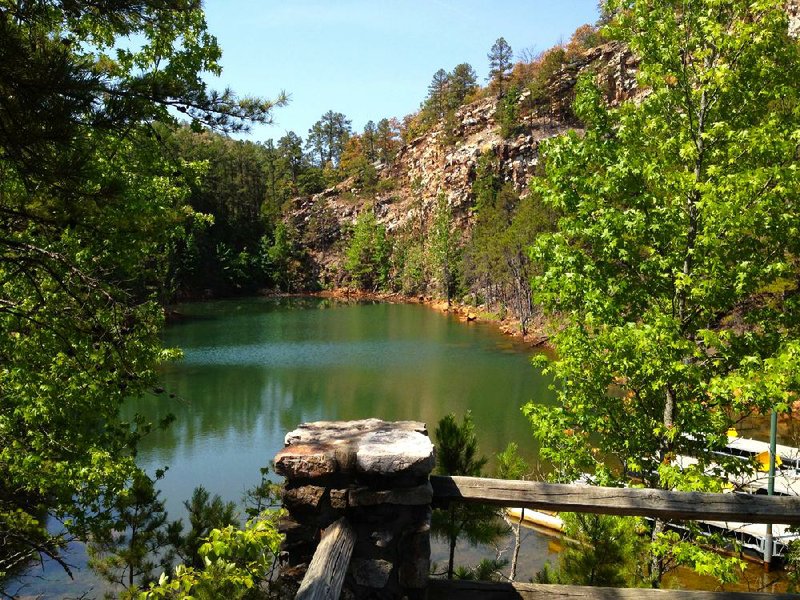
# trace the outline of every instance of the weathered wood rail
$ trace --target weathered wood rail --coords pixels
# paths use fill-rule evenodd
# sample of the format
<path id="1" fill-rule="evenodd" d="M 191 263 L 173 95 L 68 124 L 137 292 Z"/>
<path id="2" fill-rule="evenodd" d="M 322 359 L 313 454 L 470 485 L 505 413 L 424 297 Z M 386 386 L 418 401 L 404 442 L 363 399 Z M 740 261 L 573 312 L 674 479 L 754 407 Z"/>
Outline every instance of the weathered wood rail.
<path id="1" fill-rule="evenodd" d="M 356 540 L 356 536 L 354 528 L 345 518 L 341 518 L 326 530 L 316 551 L 296 595 L 296 600 L 338 600 Z"/>
<path id="2" fill-rule="evenodd" d="M 427 600 L 451 600 L 455 598 L 459 600 L 543 600 L 547 599 L 564 600 L 792 600 L 797 600 L 798 595 L 743 592 L 719 592 L 676 590 L 660 590 L 644 588 L 633 589 L 514 583 L 500 583 L 433 579 L 428 583 Z"/>
<path id="3" fill-rule="evenodd" d="M 739 494 L 688 493 L 638 488 L 611 488 L 463 477 L 429 476 L 434 457 L 422 423 L 392 423 L 370 420 L 351 423 L 318 423 L 305 425 L 287 436 L 287 446 L 276 458 L 276 469 L 287 477 L 283 500 L 289 511 L 285 564 L 297 566 L 310 559 L 297 599 L 337 600 L 344 584 L 350 598 L 369 598 L 449 600 L 528 600 L 550 598 L 570 600 L 748 600 L 796 598 L 800 595 L 636 589 L 434 580 L 427 578 L 430 555 L 430 506 L 458 502 L 626 516 L 646 516 L 672 520 L 711 520 L 800 525 L 800 497 L 774 497 Z M 325 533 L 314 551 L 312 545 L 323 529 Z"/>
<path id="4" fill-rule="evenodd" d="M 547 510 L 603 514 L 623 516 L 646 516 L 672 520 L 707 520 L 800 525 L 800 497 L 752 495 L 748 494 L 680 492 L 642 488 L 613 488 L 584 485 L 575 485 L 465 477 L 430 476 L 435 502 L 460 502 Z"/>

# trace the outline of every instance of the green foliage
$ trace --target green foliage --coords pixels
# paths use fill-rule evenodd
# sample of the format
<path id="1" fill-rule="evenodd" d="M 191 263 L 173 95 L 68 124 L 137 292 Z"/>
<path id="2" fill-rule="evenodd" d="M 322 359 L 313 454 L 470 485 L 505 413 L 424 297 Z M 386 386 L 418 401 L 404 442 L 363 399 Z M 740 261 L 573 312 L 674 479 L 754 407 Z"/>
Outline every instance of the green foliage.
<path id="1" fill-rule="evenodd" d="M 455 549 L 458 538 L 464 536 L 472 544 L 494 542 L 507 531 L 506 526 L 499 520 L 495 511 L 491 507 L 479 505 L 468 505 L 453 503 L 448 508 L 433 511 L 432 531 L 435 536 L 447 541 L 449 545 L 449 557 L 447 575 L 450 580 L 454 577 L 454 567 Z M 450 414 L 442 418 L 437 425 L 434 436 L 436 441 L 437 455 L 436 473 L 445 475 L 480 476 L 487 461 L 486 457 L 479 457 L 477 439 L 469 410 L 465 415 L 460 425 L 454 415 Z"/>
<path id="2" fill-rule="evenodd" d="M 422 105 L 413 134 L 415 136 L 430 130 L 435 125 L 442 123 L 447 136 L 445 143 L 451 146 L 455 141 L 453 131 L 457 123 L 456 112 L 478 88 L 477 83 L 477 76 L 473 68 L 468 63 L 461 63 L 455 67 L 450 74 L 443 69 L 439 69 L 433 76 L 431 83 L 428 88 L 428 95 Z"/>
<path id="3" fill-rule="evenodd" d="M 515 136 L 519 133 L 521 128 L 520 115 L 520 97 L 521 93 L 519 87 L 515 86 L 511 86 L 504 97 L 498 102 L 495 117 L 500 126 L 500 132 L 503 137 L 507 139 Z"/>
<path id="4" fill-rule="evenodd" d="M 478 457 L 478 444 L 471 412 L 467 411 L 460 425 L 453 414 L 448 414 L 439 421 L 434 434 L 437 446 L 437 473 L 445 475 L 455 475 L 479 477 L 487 461 L 487 457 Z"/>
<path id="5" fill-rule="evenodd" d="M 800 193 L 796 148 L 800 116 L 798 43 L 787 34 L 787 18 L 781 1 L 720 1 L 714 0 L 641 2 L 632 0 L 609 3 L 616 18 L 607 31 L 627 43 L 641 59 L 639 81 L 650 93 L 639 100 L 610 109 L 590 78 L 580 80 L 574 111 L 585 124 L 585 134 L 572 133 L 545 145 L 546 173 L 536 187 L 546 203 L 561 212 L 558 233 L 540 238 L 535 254 L 544 272 L 533 281 L 539 302 L 562 317 L 563 328 L 552 338 L 559 356 L 547 369 L 556 377 L 559 404 L 554 410 L 530 405 L 526 408 L 546 456 L 557 465 L 565 479 L 598 467 L 602 477 L 626 482 L 635 470 L 648 486 L 675 486 L 658 466 L 670 463 L 677 453 L 703 457 L 723 444 L 731 419 L 746 413 L 785 409 L 798 388 L 798 305 L 794 295 L 764 293 L 786 277 L 797 277 L 798 236 L 794 235 L 798 214 L 796 204 L 785 200 Z M 650 572 L 655 582 L 660 575 L 664 555 L 656 556 Z M 622 468 L 606 469 L 601 457 Z M 724 468 L 744 468 L 731 461 Z"/>
<path id="6" fill-rule="evenodd" d="M 0 529 L 13 543 L 0 548 L 3 572 L 41 555 L 57 556 L 67 535 L 86 539 L 89 530 L 139 476 L 133 459 L 138 438 L 152 427 L 142 419 L 121 423 L 118 410 L 124 399 L 153 390 L 158 363 L 176 354 L 161 350 L 159 331 L 163 316 L 158 303 L 170 251 L 194 211 L 183 208 L 197 172 L 193 166 L 177 164 L 164 152 L 161 123 L 174 123 L 170 107 L 189 117 L 198 128 L 204 124 L 226 131 L 243 130 L 249 121 L 268 122 L 273 103 L 256 99 L 237 102 L 233 92 L 211 92 L 203 82 L 202 73 L 219 74 L 220 50 L 208 31 L 198 2 L 117 1 L 111 3 L 3 2 L 0 17 L 0 210 L 3 234 L 0 243 Z M 64 528 L 44 526 L 48 518 Z"/>
<path id="7" fill-rule="evenodd" d="M 349 138 L 346 144 L 340 160 L 339 168 L 342 178 L 351 178 L 353 187 L 357 189 L 360 194 L 374 194 L 378 181 L 377 170 L 368 157 L 363 137 L 355 135 Z"/>
<path id="8" fill-rule="evenodd" d="M 509 442 L 506 448 L 501 452 L 496 455 L 497 463 L 497 477 L 501 479 L 514 480 L 521 480 L 526 478 L 530 472 L 530 465 L 519 455 L 517 442 Z"/>
<path id="9" fill-rule="evenodd" d="M 489 63 L 489 78 L 492 84 L 497 91 L 498 95 L 502 96 L 505 89 L 505 83 L 512 68 L 513 51 L 504 38 L 500 37 L 496 41 L 491 48 L 487 56 Z"/>
<path id="10" fill-rule="evenodd" d="M 395 243 L 392 259 L 395 263 L 394 274 L 394 280 L 401 293 L 408 295 L 415 295 L 423 293 L 426 289 L 427 279 L 426 257 L 422 244 L 411 240 L 406 240 L 405 243 Z"/>
<path id="11" fill-rule="evenodd" d="M 97 527 L 87 546 L 90 567 L 110 583 L 129 589 L 138 584 L 145 584 L 152 580 L 157 564 L 154 559 L 167 543 L 166 521 L 167 514 L 151 479 L 142 473 L 137 473 L 130 487 L 113 498 L 110 522 L 101 527 Z"/>
<path id="12" fill-rule="evenodd" d="M 501 571 L 508 565 L 508 559 L 496 558 L 494 559 L 483 559 L 474 567 L 465 567 L 460 565 L 455 568 L 453 578 L 460 580 L 483 581 L 502 581 L 503 579 Z"/>
<path id="13" fill-rule="evenodd" d="M 535 576 L 538 583 L 556 583 L 572 585 L 618 587 L 635 587 L 641 583 L 638 567 L 645 546 L 640 536 L 644 529 L 638 519 L 603 515 L 575 513 L 560 513 L 564 523 L 564 548 L 559 556 L 558 568 L 554 569 L 548 564 Z"/>
<path id="14" fill-rule="evenodd" d="M 204 567 L 198 568 L 181 565 L 176 567 L 172 576 L 162 575 L 158 581 L 136 595 L 137 600 L 183 599 L 214 600 L 220 598 L 249 600 L 269 597 L 266 586 L 276 560 L 282 536 L 277 531 L 278 512 L 264 514 L 248 521 L 243 530 L 231 526 L 212 530 L 198 551 Z"/>
<path id="15" fill-rule="evenodd" d="M 310 274 L 306 268 L 307 256 L 305 251 L 299 243 L 297 231 L 291 224 L 280 221 L 275 226 L 272 239 L 262 238 L 259 257 L 262 271 L 270 276 L 275 287 L 281 291 L 291 292 L 306 289 L 313 284 L 309 278 Z"/>
<path id="16" fill-rule="evenodd" d="M 365 210 L 360 214 L 355 223 L 352 236 L 346 249 L 344 268 L 350 280 L 350 284 L 358 288 L 373 291 L 385 288 L 388 282 L 389 266 L 389 261 L 391 249 L 386 236 L 385 228 L 376 221 L 374 213 L 370 210 Z"/>
<path id="17" fill-rule="evenodd" d="M 528 89 L 530 92 L 530 102 L 537 102 L 546 101 L 549 90 L 549 86 L 556 74 L 561 70 L 565 63 L 568 54 L 564 48 L 557 46 L 544 52 L 537 57 L 536 63 L 528 82 Z"/>
<path id="18" fill-rule="evenodd" d="M 313 249 L 322 251 L 330 249 L 340 237 L 342 228 L 336 215 L 326 200 L 323 198 L 318 200 L 312 205 L 303 234 L 302 243 L 307 247 Z"/>
<path id="19" fill-rule="evenodd" d="M 448 110 L 454 111 L 465 103 L 478 88 L 477 79 L 477 75 L 471 65 L 467 63 L 461 63 L 455 67 L 449 76 L 449 82 L 447 98 Z"/>
<path id="20" fill-rule="evenodd" d="M 237 524 L 239 520 L 235 504 L 231 502 L 225 503 L 218 494 L 212 498 L 207 490 L 201 486 L 197 486 L 194 490 L 190 500 L 183 502 L 187 511 L 190 528 L 188 532 L 184 534 L 184 525 L 182 520 L 175 521 L 169 524 L 167 538 L 177 555 L 186 566 L 200 568 L 204 565 L 198 552 L 202 543 L 210 534 L 213 529 L 222 529 L 228 526 Z"/>
<path id="21" fill-rule="evenodd" d="M 323 168 L 327 165 L 334 167 L 338 166 L 342 153 L 349 138 L 352 133 L 351 122 L 344 114 L 328 110 L 309 130 L 305 148 L 310 152 L 311 160 L 318 166 Z"/>
<path id="22" fill-rule="evenodd" d="M 499 303 L 502 311 L 511 306 L 519 321 L 522 333 L 526 334 L 533 315 L 533 307 L 530 280 L 536 271 L 529 255 L 529 248 L 541 233 L 551 232 L 555 225 L 555 212 L 544 204 L 536 193 L 530 193 L 521 200 L 511 183 L 502 185 L 495 160 L 488 153 L 479 158 L 472 190 L 475 197 L 475 214 L 472 235 L 465 249 L 464 256 L 465 277 L 472 289 L 481 290 L 484 298 L 491 303 Z"/>
<path id="23" fill-rule="evenodd" d="M 713 577 L 723 584 L 728 583 L 735 583 L 739 581 L 746 565 L 744 560 L 735 556 L 727 556 L 723 554 L 709 551 L 701 547 L 701 543 L 707 545 L 717 542 L 717 546 L 721 548 L 726 547 L 722 539 L 712 540 L 697 535 L 687 540 L 675 531 L 667 531 L 659 533 L 651 545 L 650 552 L 659 559 L 667 563 L 664 568 L 670 568 L 676 565 L 683 565 L 693 569 L 698 574 Z"/>
<path id="24" fill-rule="evenodd" d="M 497 463 L 497 475 L 498 479 L 520 480 L 525 479 L 530 474 L 530 465 L 518 454 L 518 445 L 514 442 L 510 442 L 504 451 L 496 455 Z M 511 565 L 508 579 L 513 582 L 516 578 L 519 554 L 521 547 L 521 529 L 524 512 L 517 521 L 513 522 L 505 509 L 501 509 L 501 515 L 512 530 L 514 537 L 514 547 L 512 553 Z"/>
<path id="25" fill-rule="evenodd" d="M 450 75 L 443 69 L 439 69 L 434 75 L 428 88 L 429 92 L 425 104 L 425 110 L 435 122 L 443 119 L 448 109 L 448 92 L 450 80 Z"/>
<path id="26" fill-rule="evenodd" d="M 197 133 L 186 126 L 173 133 L 165 132 L 171 151 L 178 157 L 185 169 L 192 168 L 195 175 L 189 202 L 196 213 L 207 218 L 199 228 L 196 220 L 186 220 L 185 234 L 176 240 L 171 258 L 172 286 L 177 295 L 197 296 L 211 291 L 224 294 L 248 292 L 275 284 L 277 279 L 283 279 L 283 274 L 273 271 L 259 254 L 263 249 L 263 239 L 273 237 L 285 202 L 300 190 L 307 167 L 303 162 L 300 138 L 291 132 L 279 140 L 277 148 L 270 139 L 264 145 L 234 140 L 209 132 Z"/>
<path id="27" fill-rule="evenodd" d="M 274 482 L 269 479 L 269 467 L 264 467 L 260 469 L 261 478 L 259 483 L 245 491 L 244 497 L 245 513 L 253 519 L 268 509 L 277 509 L 281 504 L 281 498 L 282 486 Z"/>
<path id="28" fill-rule="evenodd" d="M 396 118 L 391 119 L 383 118 L 377 123 L 376 138 L 376 142 L 378 158 L 382 163 L 389 165 L 393 163 L 400 146 L 400 126 Z"/>
<path id="29" fill-rule="evenodd" d="M 790 543 L 789 551 L 786 557 L 786 569 L 788 577 L 788 591 L 791 593 L 797 593 L 798 589 L 800 589 L 800 562 L 800 543 L 799 545 L 796 539 Z"/>
<path id="30" fill-rule="evenodd" d="M 428 258 L 432 272 L 437 281 L 439 293 L 446 298 L 449 303 L 457 291 L 461 250 L 458 245 L 456 235 L 453 228 L 452 210 L 445 194 L 441 192 L 437 198 L 435 210 L 427 248 Z"/>

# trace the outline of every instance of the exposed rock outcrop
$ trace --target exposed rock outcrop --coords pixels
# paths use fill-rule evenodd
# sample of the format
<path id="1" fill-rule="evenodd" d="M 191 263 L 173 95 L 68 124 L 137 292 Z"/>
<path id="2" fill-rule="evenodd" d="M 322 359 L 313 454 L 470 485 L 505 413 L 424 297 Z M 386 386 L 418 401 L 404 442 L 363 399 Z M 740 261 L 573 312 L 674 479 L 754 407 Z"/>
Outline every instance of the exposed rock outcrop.
<path id="1" fill-rule="evenodd" d="M 392 165 L 377 165 L 380 180 L 394 182 L 391 191 L 379 193 L 367 201 L 359 199 L 351 179 L 312 197 L 295 199 L 294 220 L 303 229 L 314 220 L 314 212 L 323 210 L 336 221 L 329 232 L 320 235 L 336 238 L 336 232 L 352 224 L 365 206 L 369 206 L 390 234 L 414 228 L 425 231 L 431 222 L 438 196 L 444 194 L 452 211 L 456 229 L 466 238 L 471 230 L 473 199 L 472 188 L 479 158 L 486 154 L 496 157 L 502 179 L 512 184 L 524 196 L 539 163 L 540 143 L 577 126 L 571 111 L 575 83 L 582 73 L 591 69 L 612 102 L 629 98 L 635 91 L 636 61 L 620 44 L 610 43 L 588 51 L 566 67 L 552 79 L 541 100 L 535 102 L 526 90 L 520 99 L 522 117 L 519 136 L 504 139 L 495 117 L 498 106 L 497 98 L 489 97 L 461 107 L 447 124 L 440 123 L 424 135 L 411 140 L 401 147 Z M 323 281 L 336 285 L 340 283 L 335 277 L 342 257 L 332 250 L 334 239 L 325 239 L 315 248 L 312 242 L 312 253 Z"/>
<path id="2" fill-rule="evenodd" d="M 408 141 L 399 151 L 392 165 L 376 165 L 381 180 L 392 183 L 389 190 L 363 201 L 354 192 L 354 182 L 349 180 L 311 198 L 297 199 L 295 206 L 295 221 L 302 226 L 311 220 L 313 211 L 323 206 L 336 222 L 334 227 L 338 232 L 351 224 L 365 207 L 369 207 L 390 234 L 414 229 L 418 232 L 426 231 L 432 221 L 438 196 L 443 193 L 452 211 L 456 229 L 466 240 L 471 232 L 474 200 L 472 190 L 479 158 L 487 154 L 496 157 L 501 179 L 512 184 L 523 197 L 539 165 L 541 143 L 579 125 L 572 114 L 575 85 L 582 73 L 591 72 L 610 103 L 615 104 L 634 97 L 638 91 L 636 79 L 638 60 L 623 44 L 611 42 L 589 50 L 565 66 L 550 81 L 538 98 L 533 98 L 529 89 L 520 97 L 521 133 L 510 139 L 503 138 L 497 119 L 498 101 L 495 97 L 484 98 L 460 108 L 451 119 L 434 127 L 424 135 Z M 335 253 L 332 239 L 328 240 L 318 249 L 312 251 L 322 281 L 335 285 L 343 283 L 334 279 L 343 258 Z M 787 0 L 790 34 L 800 37 L 800 0 Z"/>

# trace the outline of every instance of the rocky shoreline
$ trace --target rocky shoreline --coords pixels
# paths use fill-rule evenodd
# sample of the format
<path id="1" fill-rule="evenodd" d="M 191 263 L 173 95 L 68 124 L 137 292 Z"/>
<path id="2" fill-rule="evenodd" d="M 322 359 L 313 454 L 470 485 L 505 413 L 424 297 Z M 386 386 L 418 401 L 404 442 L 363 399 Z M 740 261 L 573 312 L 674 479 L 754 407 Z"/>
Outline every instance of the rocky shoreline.
<path id="1" fill-rule="evenodd" d="M 543 317 L 536 318 L 529 326 L 527 334 L 523 336 L 518 319 L 508 318 L 501 319 L 490 312 L 486 306 L 474 306 L 462 303 L 452 302 L 428 296 L 411 296 L 393 292 L 371 292 L 346 288 L 335 288 L 335 289 L 309 293 L 304 295 L 341 300 L 366 301 L 374 301 L 396 303 L 421 304 L 439 312 L 456 316 L 460 320 L 465 323 L 487 323 L 493 325 L 503 334 L 523 342 L 534 348 L 552 349 L 549 344 L 550 337 L 546 332 L 546 324 Z"/>

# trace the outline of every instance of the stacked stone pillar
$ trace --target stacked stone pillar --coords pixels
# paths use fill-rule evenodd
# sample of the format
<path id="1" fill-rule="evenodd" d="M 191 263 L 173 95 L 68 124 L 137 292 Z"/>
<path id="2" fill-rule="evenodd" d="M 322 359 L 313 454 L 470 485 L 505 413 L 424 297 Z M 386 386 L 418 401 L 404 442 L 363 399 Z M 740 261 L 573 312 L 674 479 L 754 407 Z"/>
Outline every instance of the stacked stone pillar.
<path id="1" fill-rule="evenodd" d="M 275 471 L 286 478 L 283 493 L 283 504 L 288 513 L 279 526 L 285 537 L 282 555 L 283 578 L 301 578 L 305 567 L 310 562 L 323 530 L 341 517 L 346 517 L 356 530 L 356 541 L 341 598 L 423 598 L 430 566 L 430 527 L 432 492 L 429 476 L 434 466 L 434 450 L 423 422 L 387 422 L 375 419 L 348 422 L 320 422 L 304 424 L 286 436 L 286 447 L 275 457 Z"/>

